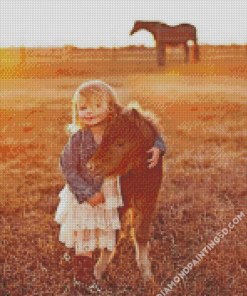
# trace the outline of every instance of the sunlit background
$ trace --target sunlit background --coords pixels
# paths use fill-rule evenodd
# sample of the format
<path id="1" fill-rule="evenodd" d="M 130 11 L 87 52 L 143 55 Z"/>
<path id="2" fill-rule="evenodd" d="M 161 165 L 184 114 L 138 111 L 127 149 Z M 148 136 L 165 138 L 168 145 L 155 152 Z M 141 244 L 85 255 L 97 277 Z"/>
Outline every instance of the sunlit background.
<path id="1" fill-rule="evenodd" d="M 242 44 L 247 43 L 247 0 L 168 0 L 164 1 L 146 0 L 51 0 L 0 0 L 0 47 L 17 47 L 21 46 L 32 47 L 58 47 L 66 45 L 73 45 L 79 47 L 106 47 L 136 45 L 154 46 L 154 41 L 152 35 L 143 30 L 132 36 L 129 35 L 135 20 L 160 21 L 172 25 L 177 25 L 181 23 L 191 23 L 197 27 L 199 44 L 229 44 L 233 43 Z"/>

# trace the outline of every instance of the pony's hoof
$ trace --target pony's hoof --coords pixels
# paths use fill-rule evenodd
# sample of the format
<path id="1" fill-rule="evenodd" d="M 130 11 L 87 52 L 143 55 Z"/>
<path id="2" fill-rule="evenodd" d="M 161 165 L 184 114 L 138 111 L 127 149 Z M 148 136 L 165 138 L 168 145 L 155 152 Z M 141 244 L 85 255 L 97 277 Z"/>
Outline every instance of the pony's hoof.
<path id="1" fill-rule="evenodd" d="M 95 265 L 93 273 L 96 279 L 99 280 L 103 277 L 102 276 L 103 272 L 98 268 L 97 269 L 97 265 L 96 267 Z"/>
<path id="2" fill-rule="evenodd" d="M 153 276 L 145 280 L 144 278 L 144 281 L 146 286 L 150 286 L 150 287 L 152 291 L 152 295 L 156 295 L 159 294 L 160 290 L 159 286 L 156 283 Z"/>
<path id="3" fill-rule="evenodd" d="M 154 277 L 149 267 L 148 269 L 145 265 L 145 267 L 140 263 L 139 262 L 139 266 L 142 276 L 142 277 L 144 281 L 145 282 L 149 281 L 154 282 Z"/>
<path id="4" fill-rule="evenodd" d="M 149 275 L 147 276 L 143 276 L 144 281 L 145 283 L 149 281 L 152 283 L 155 283 L 154 278 L 154 276 L 153 275 Z"/>

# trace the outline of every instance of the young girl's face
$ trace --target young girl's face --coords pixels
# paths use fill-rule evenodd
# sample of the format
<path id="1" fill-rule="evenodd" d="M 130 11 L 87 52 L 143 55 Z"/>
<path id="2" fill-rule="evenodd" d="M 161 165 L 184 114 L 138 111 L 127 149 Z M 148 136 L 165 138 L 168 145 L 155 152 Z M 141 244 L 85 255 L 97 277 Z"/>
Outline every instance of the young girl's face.
<path id="1" fill-rule="evenodd" d="M 79 117 L 83 124 L 85 124 L 91 126 L 95 125 L 105 120 L 108 115 L 108 110 L 106 104 L 104 104 L 97 99 L 100 99 L 96 96 L 92 96 L 94 97 L 91 97 L 91 102 L 96 102 L 93 109 L 89 104 L 87 104 L 83 98 L 79 98 L 78 105 L 77 104 Z"/>

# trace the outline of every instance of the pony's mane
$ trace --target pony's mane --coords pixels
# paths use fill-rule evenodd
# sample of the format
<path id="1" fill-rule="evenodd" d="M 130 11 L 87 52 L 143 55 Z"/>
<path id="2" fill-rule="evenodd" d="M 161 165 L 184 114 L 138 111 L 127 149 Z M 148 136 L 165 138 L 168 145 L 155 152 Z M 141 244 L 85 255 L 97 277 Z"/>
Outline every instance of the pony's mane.
<path id="1" fill-rule="evenodd" d="M 163 128 L 160 121 L 159 117 L 156 116 L 153 111 L 149 110 L 143 110 L 137 101 L 132 101 L 123 109 L 126 110 L 136 109 L 138 112 L 148 123 L 153 128 L 157 135 L 162 135 L 163 137 L 164 131 L 163 133 Z"/>

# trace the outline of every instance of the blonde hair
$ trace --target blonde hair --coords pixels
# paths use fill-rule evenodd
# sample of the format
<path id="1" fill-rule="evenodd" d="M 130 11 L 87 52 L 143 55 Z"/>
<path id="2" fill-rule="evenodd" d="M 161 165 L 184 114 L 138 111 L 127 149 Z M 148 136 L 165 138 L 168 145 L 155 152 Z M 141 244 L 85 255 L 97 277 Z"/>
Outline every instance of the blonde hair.
<path id="1" fill-rule="evenodd" d="M 100 80 L 89 81 L 84 83 L 80 86 L 79 86 L 74 95 L 72 101 L 72 124 L 67 124 L 65 128 L 68 135 L 75 134 L 78 130 L 86 128 L 85 127 L 80 120 L 78 114 L 77 106 L 79 98 L 84 98 L 86 103 L 95 108 L 95 106 L 99 101 L 107 106 L 109 114 L 115 115 L 119 114 L 122 107 L 119 104 L 116 93 L 112 87 L 104 82 Z M 100 98 L 96 101 L 92 101 L 92 96 L 97 94 Z"/>

